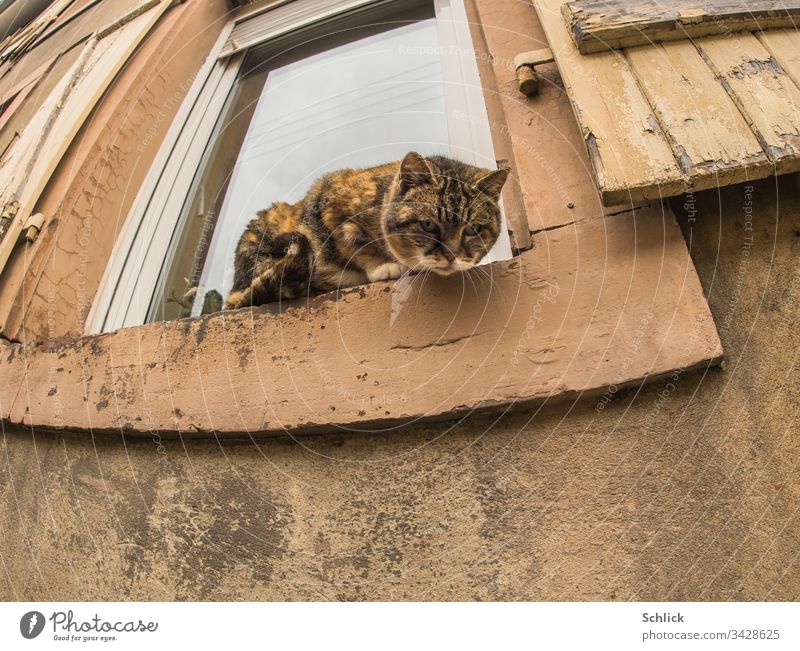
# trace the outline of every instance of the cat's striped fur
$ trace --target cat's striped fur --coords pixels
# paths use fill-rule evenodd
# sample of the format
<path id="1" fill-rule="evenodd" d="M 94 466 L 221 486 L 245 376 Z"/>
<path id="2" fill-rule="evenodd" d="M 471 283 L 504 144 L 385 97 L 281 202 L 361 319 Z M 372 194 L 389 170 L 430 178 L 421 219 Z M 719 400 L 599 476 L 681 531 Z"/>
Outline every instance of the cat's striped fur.
<path id="1" fill-rule="evenodd" d="M 234 285 L 225 305 L 229 309 L 261 304 L 284 298 L 294 298 L 377 280 L 397 278 L 406 270 L 430 270 L 443 275 L 469 269 L 483 258 L 500 235 L 499 195 L 509 173 L 506 165 L 495 171 L 475 167 L 444 156 L 423 157 L 412 151 L 401 161 L 366 169 L 344 169 L 321 176 L 302 200 L 292 206 L 281 201 L 258 213 L 243 233 L 236 251 Z"/>

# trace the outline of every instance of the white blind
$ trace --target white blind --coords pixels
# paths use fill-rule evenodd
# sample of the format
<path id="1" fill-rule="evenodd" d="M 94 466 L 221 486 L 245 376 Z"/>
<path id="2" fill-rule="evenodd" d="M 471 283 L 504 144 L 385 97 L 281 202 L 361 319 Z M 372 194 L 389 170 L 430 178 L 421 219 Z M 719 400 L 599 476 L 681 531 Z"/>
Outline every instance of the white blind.
<path id="1" fill-rule="evenodd" d="M 378 4 L 390 5 L 389 0 L 296 0 L 267 9 L 257 14 L 244 17 L 237 22 L 219 56 L 223 58 L 258 44 L 288 33 L 292 31 L 335 16 L 347 12 Z"/>

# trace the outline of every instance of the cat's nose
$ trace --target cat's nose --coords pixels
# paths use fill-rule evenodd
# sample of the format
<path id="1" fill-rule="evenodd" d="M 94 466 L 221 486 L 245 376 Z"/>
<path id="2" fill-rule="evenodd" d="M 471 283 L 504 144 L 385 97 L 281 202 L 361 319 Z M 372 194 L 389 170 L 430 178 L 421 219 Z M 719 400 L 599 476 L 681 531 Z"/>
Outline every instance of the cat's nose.
<path id="1" fill-rule="evenodd" d="M 447 246 L 443 246 L 442 249 L 442 254 L 448 263 L 452 263 L 455 259 L 455 255 L 454 254 Z"/>

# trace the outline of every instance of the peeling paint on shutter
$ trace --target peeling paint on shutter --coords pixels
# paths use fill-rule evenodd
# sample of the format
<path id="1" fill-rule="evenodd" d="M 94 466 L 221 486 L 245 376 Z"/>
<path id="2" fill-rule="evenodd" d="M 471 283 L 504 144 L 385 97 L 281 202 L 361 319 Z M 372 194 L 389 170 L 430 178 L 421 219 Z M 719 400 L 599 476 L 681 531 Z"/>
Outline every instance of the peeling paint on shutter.
<path id="1" fill-rule="evenodd" d="M 81 54 L 68 73 L 52 91 L 9 150 L 0 166 L 0 274 L 11 254 L 27 219 L 65 152 L 92 109 L 136 48 L 158 19 L 171 4 L 171 0 L 146 0 L 96 33 L 87 41 Z"/>

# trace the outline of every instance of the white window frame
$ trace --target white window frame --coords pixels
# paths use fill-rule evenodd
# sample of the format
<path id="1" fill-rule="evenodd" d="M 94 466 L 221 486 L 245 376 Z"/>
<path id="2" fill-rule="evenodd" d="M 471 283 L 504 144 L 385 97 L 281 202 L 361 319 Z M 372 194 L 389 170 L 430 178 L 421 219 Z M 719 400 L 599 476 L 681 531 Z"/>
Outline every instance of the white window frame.
<path id="1" fill-rule="evenodd" d="M 401 4 L 402 0 L 285 0 L 260 7 L 241 15 L 226 25 L 190 88 L 138 193 L 116 242 L 85 324 L 86 335 L 144 324 L 169 247 L 196 172 L 226 101 L 235 84 L 246 49 L 334 15 L 375 4 Z M 466 162 L 485 167 L 494 167 L 494 153 L 487 114 L 465 8 L 462 0 L 433 0 L 445 83 L 445 102 L 448 113 L 448 133 L 453 154 Z M 502 248 L 511 256 L 505 222 L 501 230 Z M 265 20 L 275 11 L 276 21 Z M 246 39 L 236 40 L 239 34 L 246 34 Z"/>

